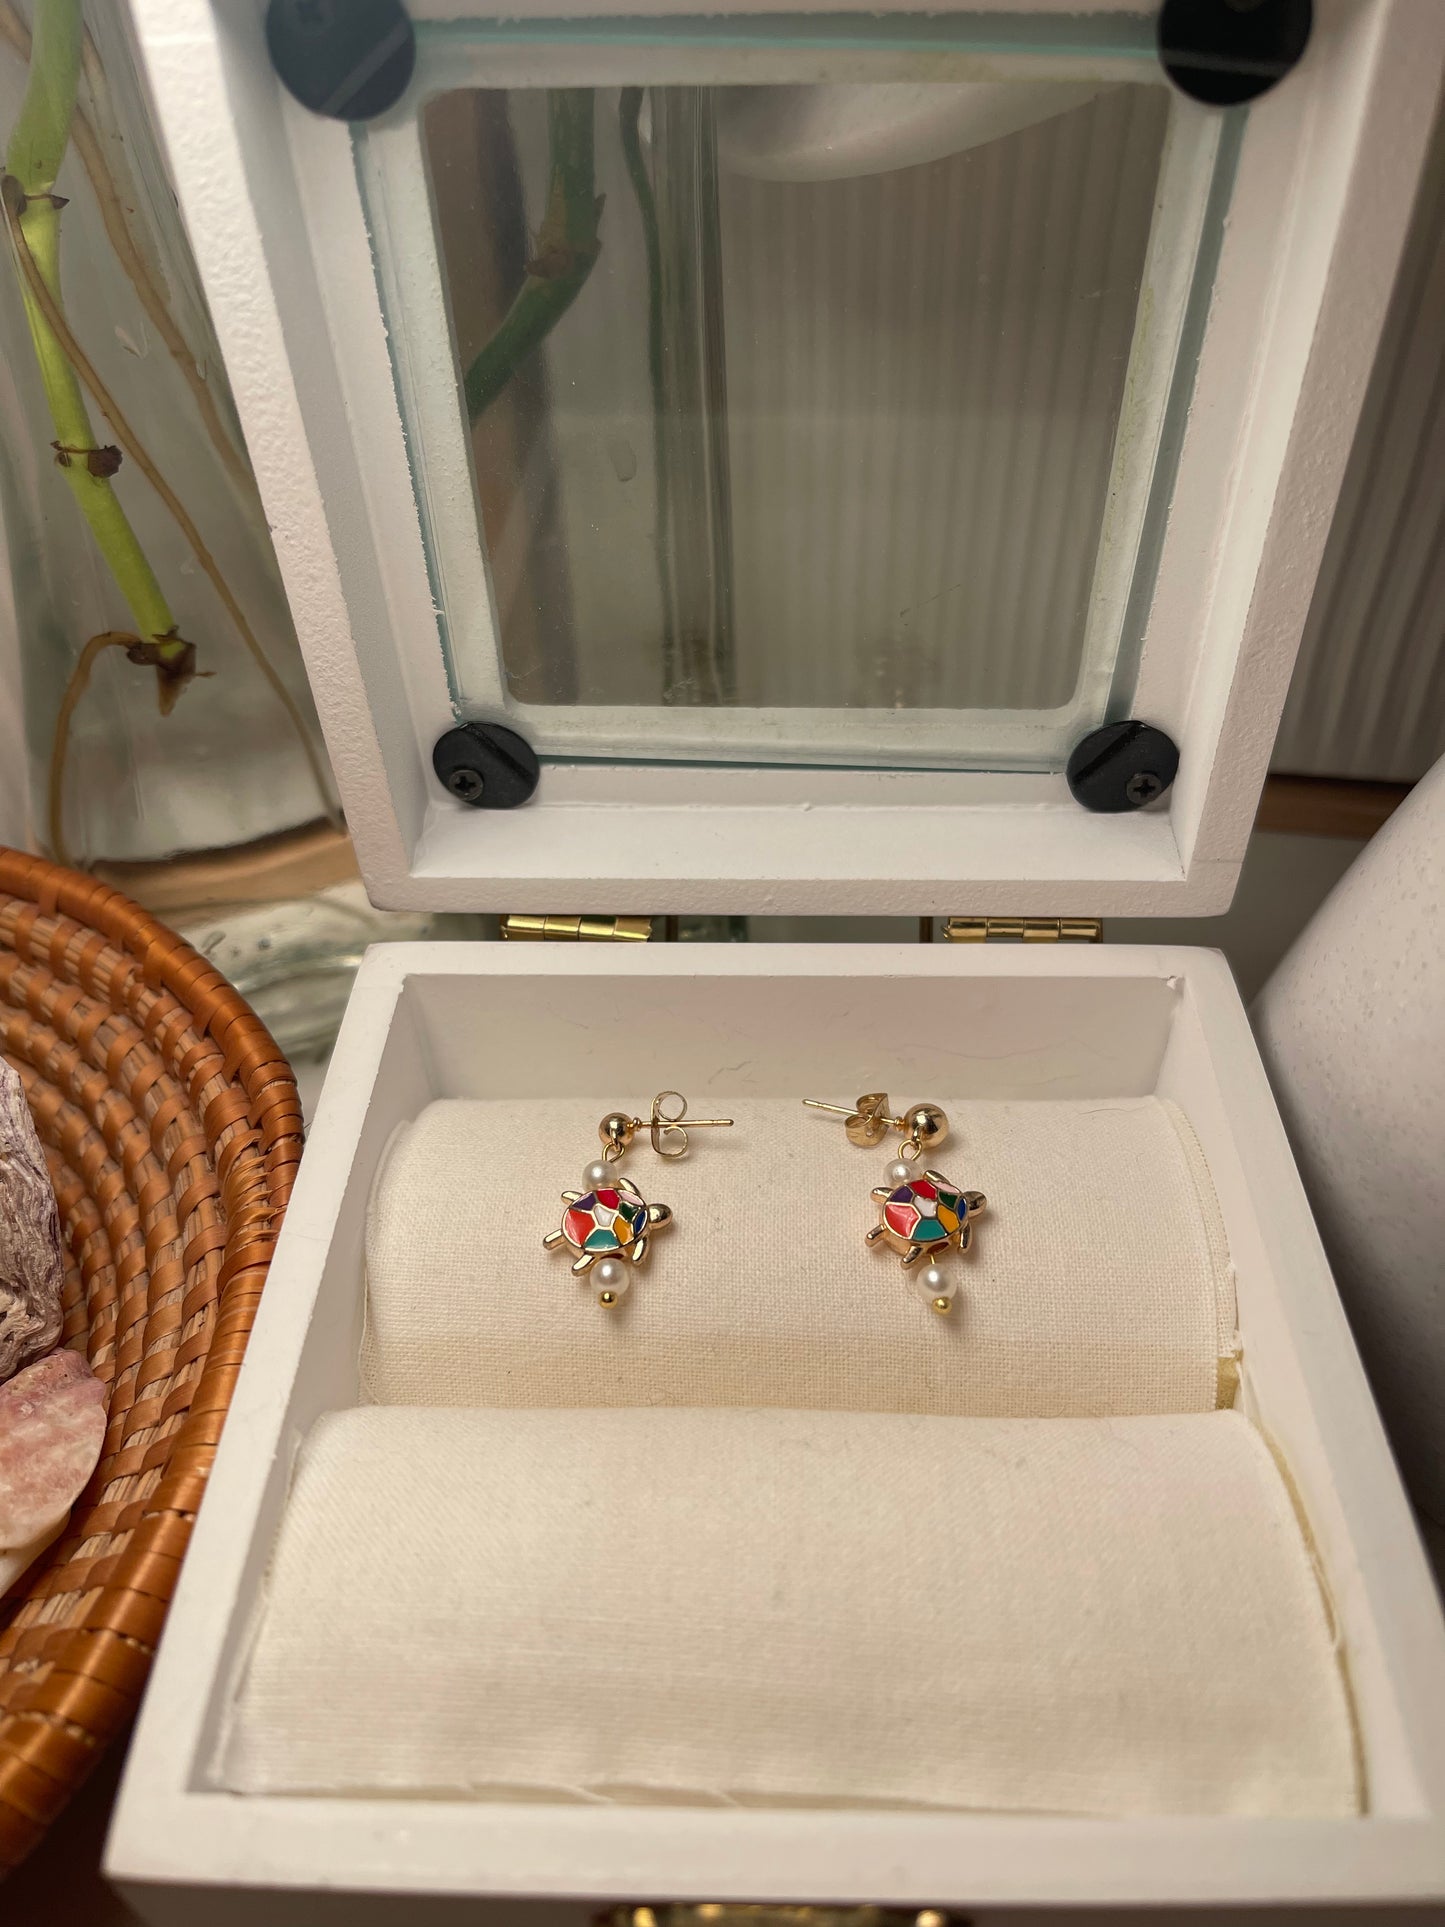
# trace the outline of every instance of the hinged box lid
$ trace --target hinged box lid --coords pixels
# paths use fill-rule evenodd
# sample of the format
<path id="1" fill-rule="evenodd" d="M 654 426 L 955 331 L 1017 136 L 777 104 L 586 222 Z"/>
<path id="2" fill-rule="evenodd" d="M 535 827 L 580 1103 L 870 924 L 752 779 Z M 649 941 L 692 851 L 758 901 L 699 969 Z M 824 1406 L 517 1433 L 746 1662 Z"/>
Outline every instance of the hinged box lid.
<path id="1" fill-rule="evenodd" d="M 139 39 L 363 870 L 374 899 L 389 906 L 639 912 L 1206 914 L 1226 908 L 1236 881 L 1405 229 L 1445 53 L 1445 10 L 1377 0 L 1144 8 L 1018 0 L 853 14 L 743 0 L 705 18 L 670 0 L 549 0 L 513 20 L 476 18 L 474 0 L 380 0 L 328 9 L 257 0 L 132 0 Z"/>

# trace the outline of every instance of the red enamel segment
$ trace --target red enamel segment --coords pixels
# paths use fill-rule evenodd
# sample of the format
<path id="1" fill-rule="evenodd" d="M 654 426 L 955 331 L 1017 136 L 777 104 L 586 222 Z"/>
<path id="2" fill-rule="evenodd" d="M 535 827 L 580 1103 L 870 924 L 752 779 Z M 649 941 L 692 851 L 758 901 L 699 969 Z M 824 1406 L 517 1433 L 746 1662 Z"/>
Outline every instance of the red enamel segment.
<path id="1" fill-rule="evenodd" d="M 565 1236 L 574 1246 L 581 1247 L 590 1233 L 595 1227 L 595 1220 L 590 1212 L 585 1213 L 574 1207 L 568 1209 L 564 1216 L 562 1228 Z"/>
<path id="2" fill-rule="evenodd" d="M 911 1187 L 916 1197 L 932 1201 L 937 1199 L 937 1191 L 935 1186 L 925 1179 L 911 1180 Z"/>
<path id="3" fill-rule="evenodd" d="M 617 1190 L 605 1189 L 599 1191 L 596 1195 L 599 1203 L 614 1211 L 618 1206 L 621 1199 Z"/>
<path id="4" fill-rule="evenodd" d="M 911 1237 L 919 1219 L 919 1215 L 912 1205 L 890 1202 L 885 1206 L 884 1219 L 889 1228 L 898 1235 L 904 1237 Z"/>

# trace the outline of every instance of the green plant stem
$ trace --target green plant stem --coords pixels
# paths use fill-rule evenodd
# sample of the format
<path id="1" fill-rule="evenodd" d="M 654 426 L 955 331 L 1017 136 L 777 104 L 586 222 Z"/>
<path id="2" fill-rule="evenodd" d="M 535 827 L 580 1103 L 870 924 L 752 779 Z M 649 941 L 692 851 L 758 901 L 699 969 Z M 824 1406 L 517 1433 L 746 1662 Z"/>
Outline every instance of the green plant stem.
<path id="1" fill-rule="evenodd" d="M 643 233 L 648 289 L 648 363 L 651 395 L 655 504 L 655 543 L 662 608 L 662 680 L 664 693 L 672 689 L 676 673 L 677 642 L 672 567 L 671 497 L 668 478 L 668 449 L 665 423 L 666 399 L 664 390 L 662 252 L 656 200 L 641 141 L 640 116 L 645 89 L 639 87 L 623 87 L 619 107 L 620 138 L 626 169 L 638 208 Z"/>
<path id="2" fill-rule="evenodd" d="M 592 89 L 574 88 L 548 91 L 549 182 L 548 203 L 524 281 L 505 317 L 466 371 L 464 389 L 470 419 L 475 421 L 498 396 L 521 364 L 542 342 L 579 293 L 600 252 L 599 226 L 604 197 L 596 195 L 593 148 L 594 98 Z"/>
<path id="3" fill-rule="evenodd" d="M 335 820 L 325 773 L 302 717 L 183 502 L 161 472 L 69 326 L 65 316 L 46 285 L 17 224 L 11 224 L 12 243 L 29 292 L 67 358 L 69 366 L 106 417 L 122 449 L 143 474 L 174 519 L 257 666 L 285 710 L 311 768 L 325 812 Z M 173 637 L 182 654 L 164 653 L 158 643 L 131 650 L 131 661 L 156 664 L 162 712 L 167 714 L 195 670 L 195 645 Z"/>
<path id="4" fill-rule="evenodd" d="M 6 172 L 18 182 L 24 201 L 15 211 L 16 222 L 45 286 L 58 307 L 61 303 L 59 264 L 60 213 L 52 194 L 68 142 L 76 102 L 82 35 L 81 0 L 37 0 L 34 16 L 31 67 L 25 95 L 6 153 Z M 126 600 L 141 636 L 154 641 L 160 661 L 180 664 L 190 646 L 175 634 L 176 624 L 157 579 L 107 477 L 91 473 L 83 454 L 64 463 L 64 475 Z M 64 449 L 87 450 L 96 445 L 81 386 L 62 345 L 22 276 L 21 290 L 42 382 L 59 443 Z"/>
<path id="5" fill-rule="evenodd" d="M 80 105 L 70 123 L 70 142 L 88 177 L 106 233 L 118 261 L 192 395 L 217 454 L 240 489 L 250 495 L 255 489 L 247 459 L 223 421 L 212 386 L 170 311 L 165 293 L 130 228 L 132 214 L 109 169 L 104 146 Z M 28 68 L 31 54 L 31 34 L 11 0 L 0 0 L 0 37 Z M 97 94 L 103 82 L 99 59 L 89 35 L 82 35 L 81 76 Z"/>

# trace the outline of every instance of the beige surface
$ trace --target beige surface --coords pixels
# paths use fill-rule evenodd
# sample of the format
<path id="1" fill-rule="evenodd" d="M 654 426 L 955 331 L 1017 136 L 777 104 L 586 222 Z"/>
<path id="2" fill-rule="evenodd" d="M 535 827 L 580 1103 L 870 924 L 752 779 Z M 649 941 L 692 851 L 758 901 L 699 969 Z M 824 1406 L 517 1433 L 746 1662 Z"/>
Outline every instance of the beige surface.
<path id="1" fill-rule="evenodd" d="M 368 1325 L 362 1361 L 366 1394 L 378 1403 L 511 1406 L 744 1405 L 983 1415 L 1052 1416 L 1210 1410 L 1216 1402 L 1219 1356 L 1233 1349 L 1233 1280 L 1213 1188 L 1191 1129 L 1176 1108 L 1153 1098 L 1063 1103 L 973 1103 L 942 1093 L 954 1134 L 930 1163 L 990 1199 L 969 1254 L 944 1260 L 962 1281 L 953 1315 L 942 1319 L 918 1299 L 895 1254 L 863 1243 L 878 1210 L 868 1194 L 898 1149 L 863 1151 L 848 1145 L 839 1121 L 778 1100 L 709 1100 L 709 1114 L 735 1116 L 734 1129 L 696 1134 L 687 1160 L 664 1165 L 640 1138 L 619 1168 L 648 1197 L 675 1209 L 622 1306 L 609 1314 L 541 1241 L 596 1152 L 597 1105 L 450 1100 L 432 1104 L 395 1140 L 374 1192 L 368 1232 Z"/>
<path id="2" fill-rule="evenodd" d="M 457 1411 L 361 1408 L 324 1417 L 308 1441 L 274 1558 L 266 1610 L 219 1768 L 222 1785 L 248 1792 L 397 1790 L 581 1798 L 920 1805 L 1093 1814 L 1344 1815 L 1357 1806 L 1350 1721 L 1322 1601 L 1285 1488 L 1258 1433 L 1236 1413 L 1083 1421 L 973 1420 L 778 1411 Z"/>

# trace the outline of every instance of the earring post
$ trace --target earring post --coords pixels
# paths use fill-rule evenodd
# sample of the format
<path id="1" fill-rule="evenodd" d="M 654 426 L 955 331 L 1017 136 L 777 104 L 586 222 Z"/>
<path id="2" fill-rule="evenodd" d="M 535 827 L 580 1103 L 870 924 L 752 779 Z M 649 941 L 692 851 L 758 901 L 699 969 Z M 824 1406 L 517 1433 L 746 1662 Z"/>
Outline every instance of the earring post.
<path id="1" fill-rule="evenodd" d="M 851 1118 L 865 1116 L 874 1116 L 878 1122 L 895 1129 L 902 1129 L 904 1120 L 881 1111 L 867 1114 L 859 1112 L 856 1106 L 838 1106 L 815 1100 L 802 1100 L 803 1106 Z"/>
<path id="2" fill-rule="evenodd" d="M 686 1099 L 679 1092 L 661 1092 L 654 1098 L 649 1119 L 650 1125 L 654 1132 L 664 1128 L 678 1129 L 685 1132 L 694 1128 L 732 1127 L 733 1119 L 693 1119 L 687 1115 Z M 676 1115 L 669 1116 L 661 1110 L 662 1100 L 669 1096 L 677 1097 L 680 1108 Z M 640 1128 L 642 1120 L 636 1120 Z"/>

